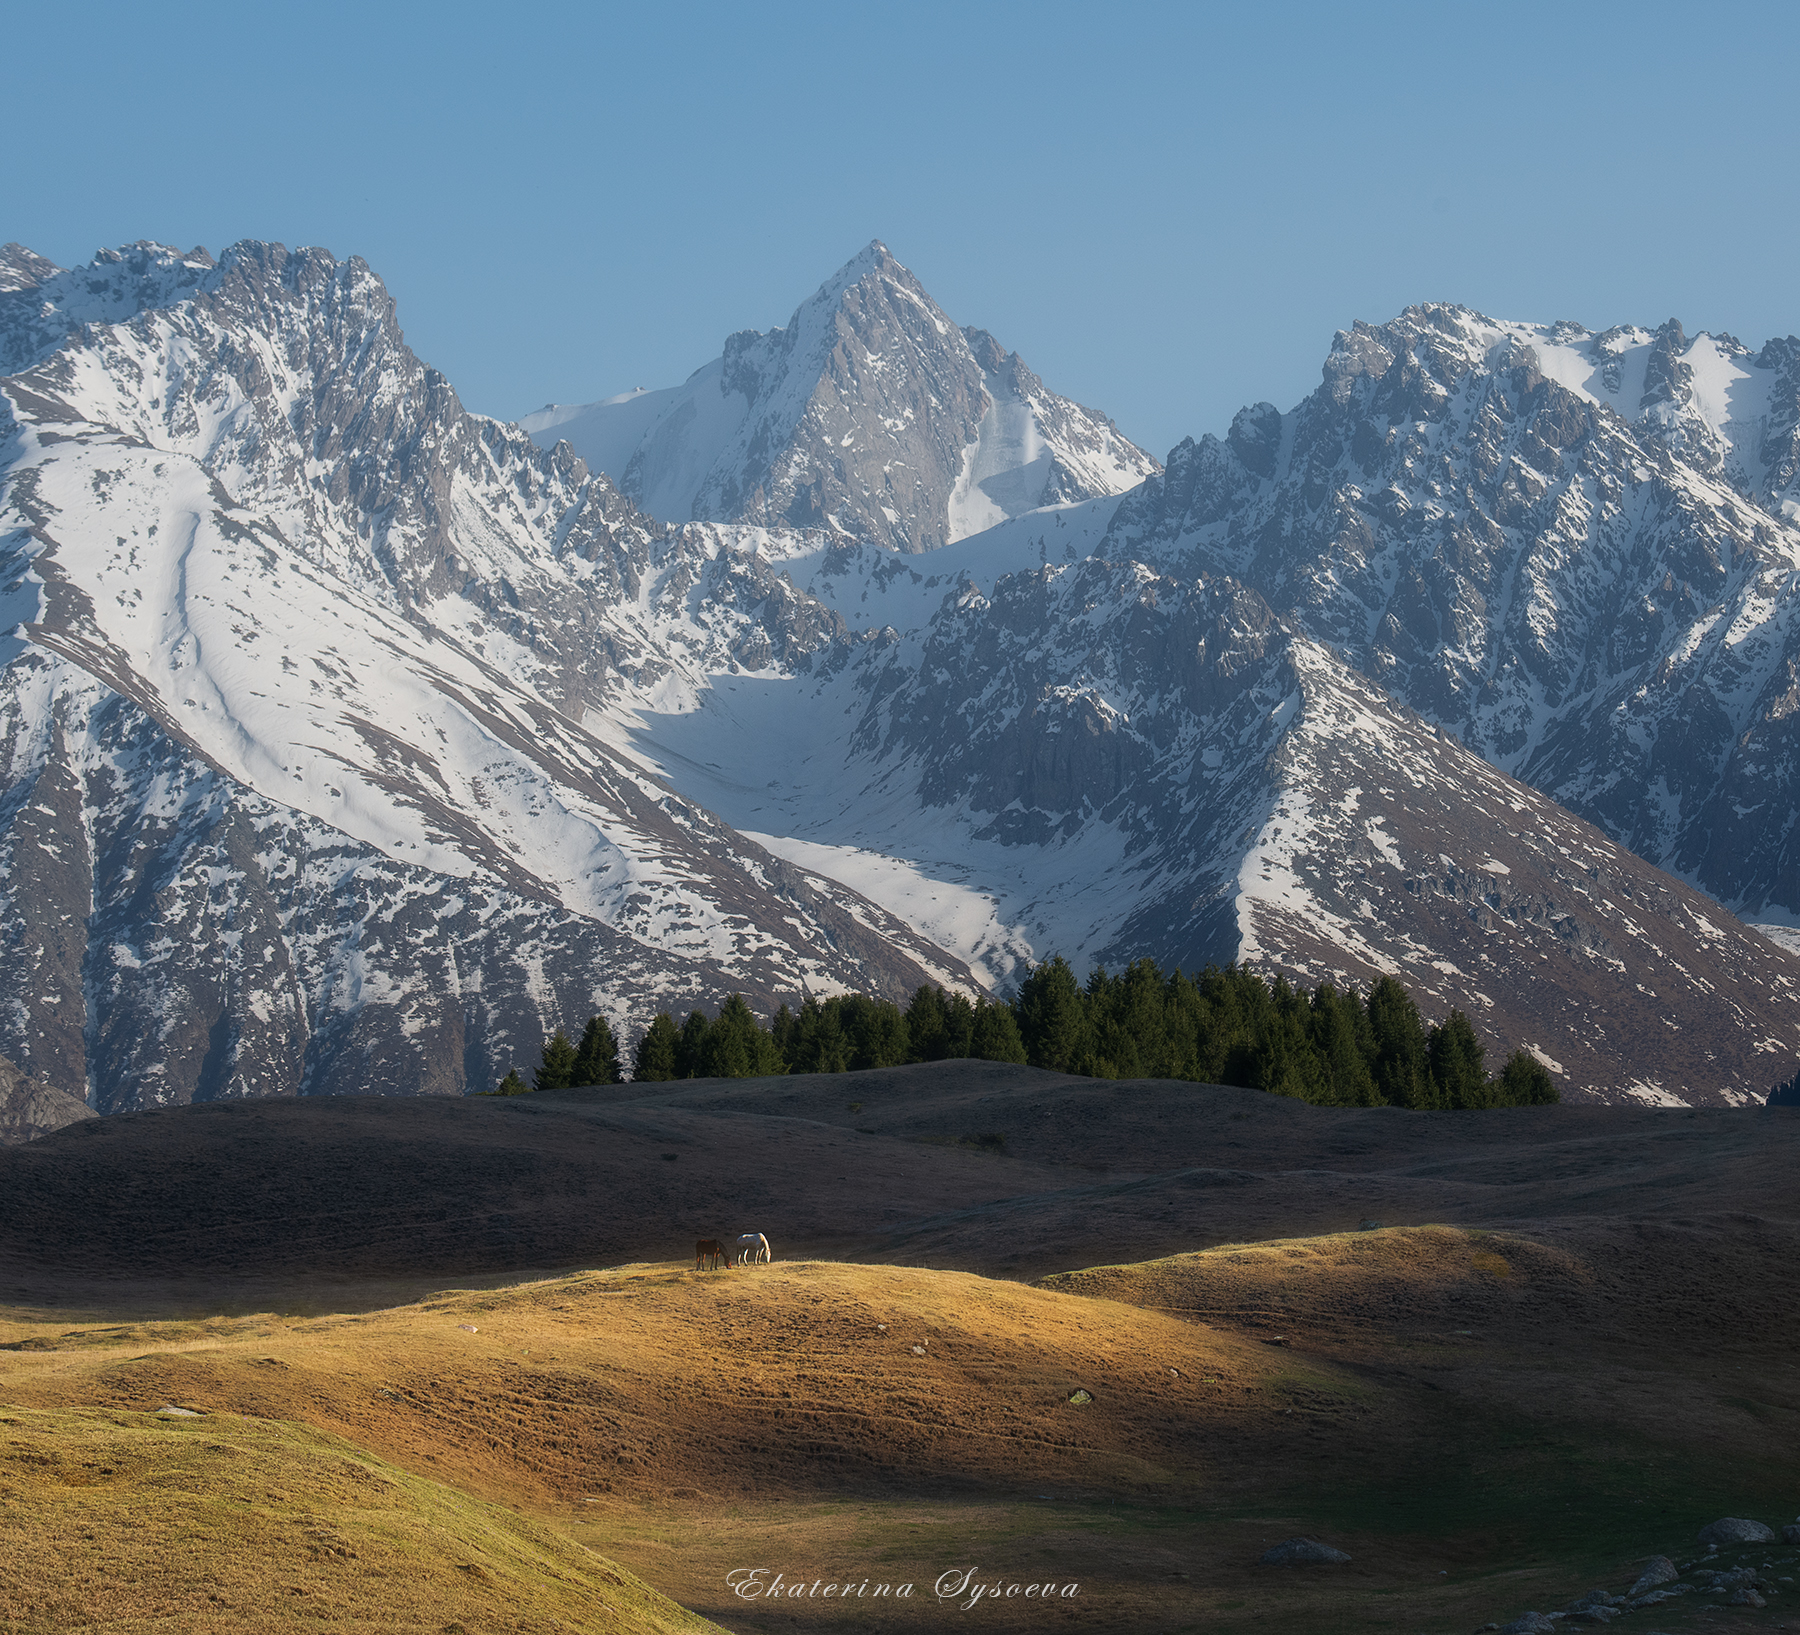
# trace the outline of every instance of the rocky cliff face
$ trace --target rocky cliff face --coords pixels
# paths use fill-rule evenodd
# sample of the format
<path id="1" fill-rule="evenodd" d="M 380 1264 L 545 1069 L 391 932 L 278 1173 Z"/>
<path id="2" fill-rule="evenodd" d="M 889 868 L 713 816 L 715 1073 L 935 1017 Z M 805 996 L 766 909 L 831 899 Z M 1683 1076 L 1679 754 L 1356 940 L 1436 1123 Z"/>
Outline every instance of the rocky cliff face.
<path id="1" fill-rule="evenodd" d="M 958 329 L 885 246 L 876 241 L 823 285 L 781 329 L 733 335 L 720 358 L 678 389 L 580 406 L 551 406 L 521 422 L 548 447 L 563 439 L 647 511 L 672 521 L 707 520 L 792 528 L 832 528 L 906 553 L 930 550 L 1037 507 L 1123 492 L 1157 469 L 1156 462 L 1122 437 L 1107 418 L 1057 396 L 984 331 Z"/>
<path id="2" fill-rule="evenodd" d="M 916 631 L 871 631 L 845 670 L 796 683 L 779 695 L 721 684 L 725 699 L 647 728 L 667 767 L 710 761 L 706 795 L 731 822 L 776 830 L 798 859 L 857 880 L 1004 983 L 1022 948 L 1115 967 L 1143 955 L 1188 969 L 1233 959 L 1362 988 L 1385 973 L 1401 977 L 1431 1016 L 1462 1008 L 1498 1054 L 1526 1044 L 1551 1066 L 1566 1093 L 1663 1101 L 1738 1099 L 1760 1091 L 1800 1047 L 1800 974 L 1792 960 L 1711 902 L 1488 763 L 1276 615 L 1260 593 L 1229 577 L 1163 575 L 1144 563 L 1093 559 L 1001 575 L 989 593 L 965 583 Z M 730 744 L 766 742 L 779 707 L 814 754 L 789 772 L 779 804 L 754 786 Z M 906 859 L 946 901 L 925 901 L 917 877 L 876 869 L 870 854 Z"/>

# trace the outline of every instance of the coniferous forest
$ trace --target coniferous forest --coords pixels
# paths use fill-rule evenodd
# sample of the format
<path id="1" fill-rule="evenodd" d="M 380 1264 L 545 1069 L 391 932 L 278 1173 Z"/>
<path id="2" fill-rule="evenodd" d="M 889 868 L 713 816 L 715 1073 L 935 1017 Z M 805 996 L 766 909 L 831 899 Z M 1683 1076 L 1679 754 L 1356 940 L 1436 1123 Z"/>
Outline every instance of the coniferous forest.
<path id="1" fill-rule="evenodd" d="M 1429 1028 L 1405 988 L 1385 976 L 1364 995 L 1326 983 L 1308 990 L 1234 964 L 1188 976 L 1143 958 L 1116 975 L 1097 968 L 1083 986 L 1060 955 L 1033 969 L 1013 1001 L 967 998 L 927 983 L 905 1006 L 855 993 L 780 1008 L 765 1028 L 736 994 L 712 1018 L 697 1007 L 679 1025 L 669 1012 L 657 1015 L 636 1046 L 633 1082 L 839 1072 L 960 1058 L 1013 1062 L 1098 1079 L 1156 1078 L 1244 1086 L 1323 1105 L 1466 1109 L 1548 1104 L 1560 1099 L 1548 1071 L 1530 1052 L 1517 1048 L 1491 1077 L 1482 1043 L 1460 1010 Z M 539 1090 L 620 1083 L 623 1079 L 617 1042 L 603 1018 L 591 1017 L 578 1046 L 560 1029 L 548 1039 L 531 1088 Z M 521 1094 L 528 1088 L 515 1069 L 494 1094 Z"/>

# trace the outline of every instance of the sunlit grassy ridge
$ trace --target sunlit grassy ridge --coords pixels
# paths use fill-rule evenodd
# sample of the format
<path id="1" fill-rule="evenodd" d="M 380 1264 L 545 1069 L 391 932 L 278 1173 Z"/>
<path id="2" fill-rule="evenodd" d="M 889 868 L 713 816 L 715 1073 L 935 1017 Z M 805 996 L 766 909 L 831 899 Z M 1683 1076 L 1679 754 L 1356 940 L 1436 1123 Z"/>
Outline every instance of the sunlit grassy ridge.
<path id="1" fill-rule="evenodd" d="M 695 1632 L 716 1628 L 551 1528 L 399 1468 L 329 1435 L 294 1424 L 214 1413 L 188 1420 L 96 1409 L 41 1410 L 6 1407 L 0 1421 L 0 1629 L 36 1635 L 72 1630 L 213 1632 L 366 1631 L 543 1630 Z"/>

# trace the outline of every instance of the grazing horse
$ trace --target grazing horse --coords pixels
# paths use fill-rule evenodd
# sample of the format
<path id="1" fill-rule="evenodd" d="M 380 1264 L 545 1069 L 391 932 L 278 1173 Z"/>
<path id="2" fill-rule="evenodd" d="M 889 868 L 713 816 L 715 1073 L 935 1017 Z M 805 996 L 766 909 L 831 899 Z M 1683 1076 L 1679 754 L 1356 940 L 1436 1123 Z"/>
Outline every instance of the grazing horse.
<path id="1" fill-rule="evenodd" d="M 712 1262 L 719 1266 L 725 1265 L 728 1257 L 726 1248 L 720 1241 L 713 1239 L 697 1240 L 696 1247 L 696 1270 L 703 1269 L 703 1262 Z"/>
<path id="2" fill-rule="evenodd" d="M 769 1263 L 773 1257 L 768 1239 L 762 1233 L 743 1233 L 736 1238 L 736 1263 L 740 1265 L 752 1263 Z"/>

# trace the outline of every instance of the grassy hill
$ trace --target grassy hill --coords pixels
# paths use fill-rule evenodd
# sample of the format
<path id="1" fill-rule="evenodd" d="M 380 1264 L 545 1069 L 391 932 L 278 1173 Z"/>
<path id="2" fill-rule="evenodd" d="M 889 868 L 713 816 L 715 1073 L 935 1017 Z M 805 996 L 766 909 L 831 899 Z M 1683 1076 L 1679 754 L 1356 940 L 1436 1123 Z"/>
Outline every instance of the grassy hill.
<path id="1" fill-rule="evenodd" d="M 1799 1115 L 1557 1108 L 1436 1116 L 1308 1108 L 1244 1091 L 1101 1086 L 1023 1070 L 755 1081 L 499 1103 L 247 1104 L 105 1120 L 0 1156 L 0 1278 L 0 1524 L 28 1543 L 0 1566 L 0 1628 L 701 1628 L 682 1607 L 733 1630 L 915 1629 L 965 1615 L 1008 1630 L 1462 1631 L 1628 1580 L 1650 1552 L 1687 1550 L 1698 1525 L 1727 1513 L 1783 1522 L 1800 1510 L 1800 1406 L 1789 1363 L 1800 1340 Z M 805 1583 L 912 1584 L 914 1597 L 743 1601 L 726 1575 L 756 1565 Z M 769 1266 L 695 1273 L 691 1238 L 751 1226 L 769 1230 L 781 1258 Z M 972 1566 L 984 1581 L 1081 1586 L 1075 1597 L 939 1605 L 933 1584 Z M 1304 1531 L 1351 1553 L 1341 1568 L 1259 1567 L 1268 1543 Z M 1654 1629 L 1772 1627 L 1782 1611 L 1728 1613 L 1677 1602 Z M 558 1263 L 565 1269 L 521 1280 L 503 1262 Z M 593 1252 L 653 1244 L 653 1259 Z"/>

